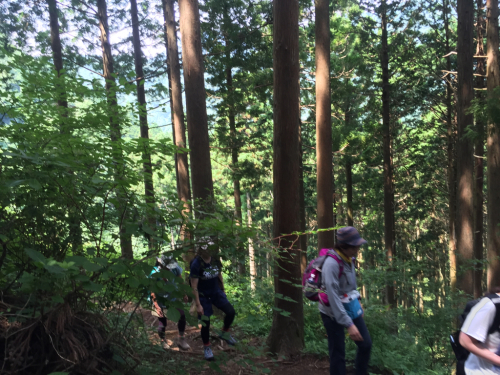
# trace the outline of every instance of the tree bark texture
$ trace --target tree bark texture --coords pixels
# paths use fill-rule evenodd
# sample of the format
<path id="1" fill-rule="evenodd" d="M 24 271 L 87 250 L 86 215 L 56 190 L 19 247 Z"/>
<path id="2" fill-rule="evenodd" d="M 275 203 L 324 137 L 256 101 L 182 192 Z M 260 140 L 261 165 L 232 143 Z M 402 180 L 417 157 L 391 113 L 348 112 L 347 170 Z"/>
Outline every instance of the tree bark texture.
<path id="1" fill-rule="evenodd" d="M 346 167 L 346 178 L 347 212 L 347 226 L 354 226 L 353 215 L 353 195 L 352 172 L 352 164 L 350 156 L 346 155 L 346 161 L 345 159 Z M 350 105 L 348 105 L 346 110 L 345 117 L 345 121 L 346 129 L 349 129 L 350 121 Z"/>
<path id="2" fill-rule="evenodd" d="M 124 186 L 124 174 L 125 168 L 122 148 L 121 145 L 121 128 L 118 116 L 118 106 L 115 86 L 116 88 L 115 78 L 113 74 L 113 59 L 111 51 L 111 46 L 109 38 L 109 32 L 107 10 L 107 5 L 105 0 L 97 0 L 97 5 L 99 25 L 103 59 L 103 73 L 105 80 L 105 85 L 107 96 L 107 102 L 109 110 L 110 132 L 110 136 L 112 143 L 112 150 L 115 167 L 115 179 L 118 185 L 116 192 L 118 202 L 117 209 L 119 216 L 119 224 L 121 252 L 123 257 L 129 259 L 133 258 L 132 240 L 131 235 L 126 233 L 126 222 L 128 214 L 127 205 L 128 200 Z"/>
<path id="3" fill-rule="evenodd" d="M 382 54 L 381 58 L 382 72 L 382 109 L 383 131 L 383 154 L 384 176 L 384 211 L 385 237 L 385 248 L 389 263 L 392 263 L 395 255 L 394 241 L 395 235 L 394 191 L 393 186 L 393 165 L 391 144 L 392 140 L 390 120 L 390 97 L 389 74 L 388 40 L 387 21 L 387 5 L 385 0 L 381 3 L 382 37 Z M 395 290 L 394 283 L 389 282 L 387 286 L 387 298 L 388 302 L 392 308 L 396 307 L 397 301 L 395 297 Z"/>
<path id="4" fill-rule="evenodd" d="M 54 66 L 59 79 L 57 89 L 58 93 L 57 103 L 62 111 L 62 117 L 67 117 L 67 113 L 68 105 L 67 98 L 62 69 L 63 71 L 62 46 L 60 36 L 58 14 L 58 10 L 56 0 L 47 0 L 49 10 L 50 24 L 51 46 Z M 64 123 L 61 127 L 61 132 L 64 132 Z"/>
<path id="5" fill-rule="evenodd" d="M 469 125 L 473 125 L 473 115 L 468 113 L 473 97 L 473 39 L 474 17 L 474 5 L 473 0 L 458 0 L 458 39 L 457 43 L 458 63 L 457 72 L 458 76 L 457 131 L 457 212 L 456 230 L 457 240 L 457 272 L 458 288 L 469 295 L 473 295 L 473 271 L 471 267 L 473 258 L 473 144 L 471 140 L 464 136 Z"/>
<path id="6" fill-rule="evenodd" d="M 488 211 L 487 228 L 487 253 L 489 265 L 487 275 L 487 288 L 500 286 L 500 261 L 498 257 L 500 256 L 500 143 L 500 124 L 494 122 L 491 117 L 488 119 L 487 132 L 487 188 L 488 200 L 487 207 Z M 499 43 L 498 30 L 498 19 L 499 9 L 498 0 L 487 0 L 487 86 L 488 100 L 498 102 L 498 95 L 493 92 L 500 84 L 500 76 L 498 56 Z"/>
<path id="7" fill-rule="evenodd" d="M 341 203 L 339 206 L 338 203 L 341 200 L 338 198 L 341 198 L 340 194 L 337 194 L 337 188 L 335 178 L 335 164 L 336 163 L 332 162 L 332 189 L 331 193 L 332 197 L 333 209 L 334 213 L 333 214 L 333 225 L 335 228 L 338 224 L 338 218 L 341 217 L 340 215 Z M 335 229 L 334 234 L 334 242 L 336 242 L 336 235 L 337 231 Z"/>
<path id="8" fill-rule="evenodd" d="M 299 210 L 299 147 L 298 143 L 299 75 L 299 59 L 298 28 L 299 6 L 298 0 L 275 0 L 273 4 L 274 27 L 273 44 L 274 97 L 273 180 L 273 191 L 274 195 L 273 218 L 274 236 L 278 250 L 277 263 L 274 268 L 275 274 L 275 309 L 272 327 L 267 342 L 270 352 L 285 355 L 299 354 L 304 344 L 304 329 L 302 291 L 295 285 L 300 283 L 300 253 L 297 248 L 297 236 L 284 236 L 300 229 Z M 288 312 L 286 317 L 280 311 Z M 287 296 L 286 300 L 277 296 Z"/>
<path id="9" fill-rule="evenodd" d="M 316 145 L 317 167 L 317 215 L 318 229 L 333 228 L 333 206 L 332 185 L 332 134 L 331 111 L 330 78 L 330 38 L 329 15 L 329 0 L 315 0 L 315 15 L 316 19 L 315 28 L 316 48 L 315 46 L 316 69 Z M 318 232 L 318 248 L 334 248 L 334 231 Z"/>
<path id="10" fill-rule="evenodd" d="M 206 97 L 204 77 L 204 70 L 201 40 L 200 22 L 198 0 L 179 0 L 180 24 L 185 92 L 189 147 L 190 151 L 191 173 L 192 191 L 195 204 L 199 207 L 209 208 L 209 204 L 213 199 L 213 185 L 209 143 Z"/>
<path id="11" fill-rule="evenodd" d="M 483 195 L 484 179 L 484 167 L 483 163 L 484 151 L 484 131 L 485 125 L 482 118 L 476 118 L 476 129 L 478 136 L 475 141 L 474 164 L 474 222 L 474 245 L 473 243 L 475 264 L 474 271 L 474 298 L 480 298 L 483 294 L 482 280 L 483 274 L 483 234 L 484 230 L 483 219 L 483 209 L 484 199 Z M 477 0 L 476 40 L 477 38 L 476 49 L 476 56 L 484 56 L 484 29 L 483 0 Z M 485 58 L 477 58 L 476 72 L 480 75 L 475 77 L 476 83 L 476 87 L 482 89 L 485 87 L 485 80 L 483 76 L 486 74 Z M 477 96 L 482 102 L 484 99 L 481 91 L 477 91 Z"/>
<path id="12" fill-rule="evenodd" d="M 456 238 L 455 232 L 456 212 L 456 169 L 455 146 L 456 140 L 454 122 L 452 121 L 454 109 L 452 102 L 452 95 L 453 91 L 450 79 L 446 79 L 446 111 L 447 133 L 447 155 L 448 201 L 449 206 L 448 215 L 448 234 L 449 240 L 448 245 L 450 268 L 450 285 L 453 292 L 456 290 Z M 450 40 L 449 17 L 450 5 L 448 0 L 443 0 L 443 18 L 445 30 L 445 46 L 447 54 L 451 53 Z M 447 56 L 447 70 L 451 72 L 451 56 Z"/>
<path id="13" fill-rule="evenodd" d="M 168 73 L 171 110 L 171 114 L 174 144 L 180 148 L 187 149 L 183 103 L 182 100 L 182 90 L 177 35 L 175 19 L 174 0 L 162 0 L 165 26 L 165 39 L 167 51 L 167 69 Z M 175 163 L 177 190 L 178 197 L 183 203 L 184 207 L 183 214 L 186 219 L 191 211 L 191 189 L 188 160 L 188 154 L 185 152 L 175 152 Z M 190 249 L 183 257 L 184 260 L 188 265 L 194 256 L 194 250 Z M 180 234 L 181 240 L 189 239 L 191 234 L 182 228 Z"/>
<path id="14" fill-rule="evenodd" d="M 69 115 L 68 110 L 68 106 L 67 95 L 63 71 L 64 68 L 62 56 L 62 46 L 60 36 L 58 10 L 57 5 L 55 0 L 47 0 L 49 11 L 51 41 L 51 45 L 54 67 L 57 73 L 58 80 L 56 84 L 57 100 L 57 104 L 60 111 L 61 118 L 60 131 L 63 134 L 69 131 L 68 126 L 67 119 Z M 76 254 L 82 246 L 82 238 L 81 221 L 76 213 L 76 207 L 68 207 L 68 213 L 69 235 L 71 242 L 73 252 Z"/>
<path id="15" fill-rule="evenodd" d="M 170 94 L 172 106 L 172 114 L 174 137 L 176 146 L 182 148 L 187 148 L 186 137 L 186 131 L 184 119 L 184 112 L 182 98 L 182 91 L 177 37 L 174 8 L 174 0 L 163 0 L 165 26 L 167 41 L 167 55 L 170 74 L 170 81 L 171 87 Z M 191 197 L 189 175 L 188 156 L 186 152 L 178 152 L 176 155 L 176 168 L 178 172 L 177 190 L 179 198 L 185 203 L 185 209 L 189 212 Z"/>
<path id="16" fill-rule="evenodd" d="M 298 131 L 299 137 L 299 198 L 300 232 L 305 233 L 306 229 L 306 217 L 305 204 L 304 181 L 303 156 L 301 123 L 300 116 L 300 105 L 299 108 L 299 127 Z M 307 258 L 307 234 L 301 234 L 299 242 L 300 244 L 301 257 L 300 261 L 301 265 L 301 274 L 303 274 L 307 266 L 308 261 Z"/>
<path id="17" fill-rule="evenodd" d="M 231 145 L 231 159 L 233 171 L 233 182 L 234 192 L 235 212 L 236 218 L 241 224 L 242 218 L 240 181 L 237 173 L 238 163 L 238 154 L 239 150 L 238 146 L 236 130 L 236 123 L 233 94 L 233 89 L 232 68 L 230 65 L 231 58 L 230 53 L 230 47 L 228 42 L 226 39 L 226 60 L 228 64 L 226 68 L 226 79 L 228 98 L 227 96 L 228 110 L 228 115 Z"/>
<path id="18" fill-rule="evenodd" d="M 147 113 L 147 106 L 145 90 L 145 82 L 143 68 L 143 60 L 140 36 L 137 1 L 135 0 L 130 0 L 133 38 L 134 57 L 137 91 L 137 97 L 139 109 L 139 113 L 140 135 L 143 141 L 142 145 L 143 149 L 142 154 L 144 179 L 145 193 L 145 200 L 148 207 L 147 220 L 151 230 L 155 230 L 156 220 L 153 216 L 155 200 L 154 193 L 153 174 L 150 149 L 149 144 L 149 131 Z M 153 244 L 153 240 L 148 233 L 150 248 Z"/>
<path id="19" fill-rule="evenodd" d="M 175 59 L 179 65 L 176 24 L 175 23 L 175 19 L 174 0 L 162 0 L 162 4 L 164 24 L 164 39 L 166 50 L 166 62 L 167 68 L 168 88 L 171 120 L 172 126 L 172 136 L 174 145 L 177 145 L 175 125 L 175 114 L 173 102 L 174 101 L 173 97 L 172 80 L 172 65 L 170 61 L 170 56 L 174 49 L 176 52 Z M 174 159 L 177 193 L 180 200 L 181 195 L 179 190 L 180 186 L 179 181 L 179 176 L 178 157 L 179 153 L 175 152 L 174 155 Z M 174 41 L 172 48 L 169 47 L 169 34 Z M 183 109 L 182 110 L 183 127 L 184 125 L 184 114 Z M 181 102 L 180 104 L 182 109 L 182 92 L 180 94 Z M 180 86 L 180 65 L 179 67 L 179 88 Z M 187 164 L 187 154 L 185 157 Z M 190 184 L 188 180 L 188 185 L 190 188 Z M 190 202 L 190 197 L 187 201 Z"/>
<path id="20" fill-rule="evenodd" d="M 255 251 L 252 237 L 249 237 L 248 240 L 249 265 L 250 271 L 250 282 L 251 290 L 255 292 L 256 286 L 256 270 Z M 252 225 L 252 215 L 251 196 L 250 192 L 246 192 L 247 208 L 247 225 L 250 229 Z"/>
<path id="21" fill-rule="evenodd" d="M 226 38 L 226 60 L 228 65 L 226 68 L 226 75 L 228 111 L 229 128 L 230 132 L 231 146 L 231 156 L 233 184 L 233 191 L 235 207 L 235 218 L 239 226 L 242 225 L 242 210 L 240 182 L 238 174 L 238 155 L 239 151 L 238 146 L 236 128 L 236 122 L 234 106 L 233 91 L 232 68 L 230 64 L 231 59 L 230 52 L 230 46 Z M 238 263 L 238 271 L 240 275 L 246 275 L 245 256 L 240 256 Z M 242 255 L 244 248 L 243 244 L 239 242 L 238 249 L 239 255 Z"/>
<path id="22" fill-rule="evenodd" d="M 352 173 L 352 164 L 349 158 L 346 162 L 346 173 L 347 207 L 347 222 L 348 226 L 352 226 L 354 225 L 353 216 L 353 196 Z"/>

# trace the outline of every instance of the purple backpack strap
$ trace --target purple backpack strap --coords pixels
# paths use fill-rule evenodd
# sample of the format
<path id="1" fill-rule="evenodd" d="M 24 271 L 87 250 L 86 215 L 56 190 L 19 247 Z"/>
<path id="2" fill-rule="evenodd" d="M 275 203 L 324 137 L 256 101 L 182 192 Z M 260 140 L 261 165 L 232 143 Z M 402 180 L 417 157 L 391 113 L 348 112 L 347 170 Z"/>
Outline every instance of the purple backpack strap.
<path id="1" fill-rule="evenodd" d="M 337 255 L 330 252 L 329 251 L 327 255 L 331 257 L 336 260 L 339 265 L 339 275 L 338 277 L 340 281 L 340 279 L 343 273 L 344 267 L 343 262 Z"/>

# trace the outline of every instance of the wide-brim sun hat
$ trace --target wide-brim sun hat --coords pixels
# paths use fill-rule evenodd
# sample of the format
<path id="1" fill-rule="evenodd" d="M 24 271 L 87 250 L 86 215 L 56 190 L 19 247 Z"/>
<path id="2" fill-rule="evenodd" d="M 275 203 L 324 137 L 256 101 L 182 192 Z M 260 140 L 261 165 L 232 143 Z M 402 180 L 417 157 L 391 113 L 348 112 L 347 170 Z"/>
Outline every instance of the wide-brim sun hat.
<path id="1" fill-rule="evenodd" d="M 171 255 L 163 254 L 159 257 L 157 257 L 157 261 L 159 262 L 161 266 L 165 267 L 171 270 L 176 268 L 177 264 L 177 263 Z"/>
<path id="2" fill-rule="evenodd" d="M 361 246 L 367 243 L 367 241 L 361 237 L 357 229 L 351 226 L 347 226 L 337 230 L 337 242 L 342 245 L 346 245 L 350 246 L 355 247 Z"/>
<path id="3" fill-rule="evenodd" d="M 211 237 L 207 236 L 204 236 L 199 239 L 196 246 L 198 250 L 207 251 L 209 250 L 209 247 L 215 245 Z"/>

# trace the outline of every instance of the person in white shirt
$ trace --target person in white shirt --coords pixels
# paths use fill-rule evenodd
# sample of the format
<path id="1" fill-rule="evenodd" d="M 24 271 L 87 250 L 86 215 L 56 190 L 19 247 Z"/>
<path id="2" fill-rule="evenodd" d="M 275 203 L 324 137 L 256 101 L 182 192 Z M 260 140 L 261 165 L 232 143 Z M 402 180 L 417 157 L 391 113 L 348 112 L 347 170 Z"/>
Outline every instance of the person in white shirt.
<path id="1" fill-rule="evenodd" d="M 495 318 L 497 308 L 491 298 L 484 297 L 472 309 L 468 315 L 462 326 L 459 338 L 460 344 L 471 353 L 465 363 L 465 371 L 466 375 L 489 375 L 500 374 L 500 356 L 496 354 L 500 349 L 500 334 L 498 327 L 490 330 Z M 500 288 L 495 288 L 494 292 L 500 297 Z"/>

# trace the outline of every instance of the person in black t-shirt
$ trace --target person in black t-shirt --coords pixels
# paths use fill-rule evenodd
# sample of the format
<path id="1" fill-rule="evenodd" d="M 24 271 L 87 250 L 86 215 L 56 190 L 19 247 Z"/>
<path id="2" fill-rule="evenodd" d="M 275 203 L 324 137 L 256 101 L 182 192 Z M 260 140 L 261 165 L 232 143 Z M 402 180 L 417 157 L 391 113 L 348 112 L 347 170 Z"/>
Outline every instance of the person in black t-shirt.
<path id="1" fill-rule="evenodd" d="M 197 257 L 191 262 L 190 271 L 191 285 L 193 289 L 194 299 L 198 316 L 202 321 L 201 335 L 204 346 L 204 353 L 205 359 L 210 361 L 214 359 L 214 356 L 210 346 L 210 317 L 213 313 L 212 305 L 214 305 L 223 312 L 225 313 L 224 323 L 222 331 L 218 336 L 230 345 L 236 345 L 236 340 L 229 334 L 229 329 L 234 320 L 235 315 L 235 311 L 233 307 L 229 302 L 224 291 L 224 285 L 221 272 L 222 266 L 220 262 L 211 256 L 209 247 L 214 245 L 209 239 L 206 239 L 203 244 L 199 247 Z"/>

